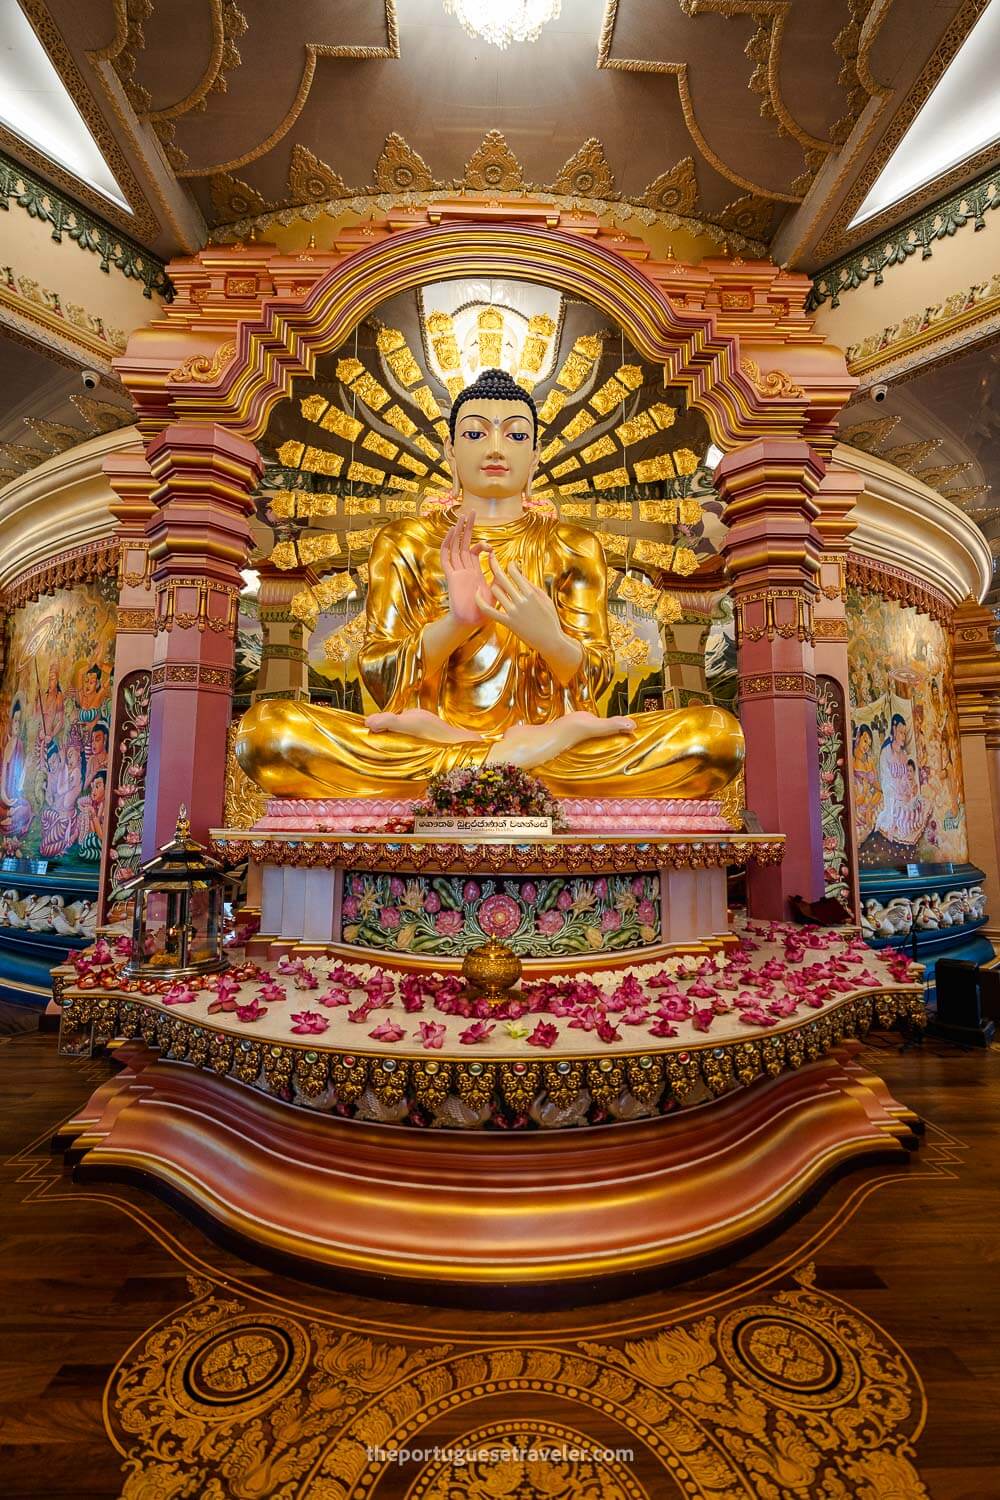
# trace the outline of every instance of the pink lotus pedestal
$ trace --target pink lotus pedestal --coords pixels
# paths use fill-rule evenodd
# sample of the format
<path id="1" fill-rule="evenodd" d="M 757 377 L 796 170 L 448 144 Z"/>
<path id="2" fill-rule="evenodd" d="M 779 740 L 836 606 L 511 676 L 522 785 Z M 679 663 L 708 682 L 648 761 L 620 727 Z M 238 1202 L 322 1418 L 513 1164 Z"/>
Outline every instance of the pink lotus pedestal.
<path id="1" fill-rule="evenodd" d="M 561 806 L 570 831 L 614 835 L 622 833 L 660 834 L 732 831 L 719 802 L 670 799 L 562 799 Z M 413 820 L 413 800 L 270 798 L 265 815 L 256 826 L 256 831 L 364 833 L 390 830 L 393 825 Z"/>

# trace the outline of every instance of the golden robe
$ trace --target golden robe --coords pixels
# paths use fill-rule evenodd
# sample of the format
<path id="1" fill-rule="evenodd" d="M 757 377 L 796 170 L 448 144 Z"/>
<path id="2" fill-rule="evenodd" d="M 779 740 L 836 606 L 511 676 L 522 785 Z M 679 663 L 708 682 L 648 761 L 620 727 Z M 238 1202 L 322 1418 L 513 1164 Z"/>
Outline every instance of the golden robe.
<path id="1" fill-rule="evenodd" d="M 452 725 L 481 733 L 482 742 L 432 743 L 405 732 L 370 732 L 361 716 L 327 707 L 280 699 L 261 701 L 245 713 L 237 734 L 236 755 L 245 772 L 270 794 L 294 797 L 417 797 L 435 772 L 483 763 L 495 742 L 513 725 L 547 723 L 577 709 L 599 713 L 599 701 L 613 677 L 613 655 L 608 631 L 606 566 L 602 544 L 593 533 L 538 510 L 527 510 L 513 523 L 475 527 L 473 539 L 489 544 L 506 571 L 513 562 L 554 601 L 564 633 L 580 643 L 584 656 L 571 682 L 561 687 L 537 652 L 495 621 L 487 620 L 432 674 L 423 665 L 423 631 L 448 610 L 448 597 L 439 549 L 454 516 L 451 511 L 390 522 L 380 530 L 371 552 L 365 640 L 358 659 L 363 682 L 380 708 L 394 713 L 420 706 Z M 710 706 L 636 714 L 636 731 L 585 741 L 532 770 L 555 794 L 568 797 L 697 798 L 713 796 L 739 773 L 744 751 L 742 731 L 731 714 Z"/>

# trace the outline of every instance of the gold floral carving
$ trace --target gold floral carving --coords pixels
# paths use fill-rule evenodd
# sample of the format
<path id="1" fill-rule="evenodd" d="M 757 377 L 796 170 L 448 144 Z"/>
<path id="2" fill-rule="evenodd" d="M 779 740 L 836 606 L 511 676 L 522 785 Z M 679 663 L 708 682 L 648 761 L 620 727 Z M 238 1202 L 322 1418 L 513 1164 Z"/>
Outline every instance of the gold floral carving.
<path id="1" fill-rule="evenodd" d="M 380 46 L 343 44 L 331 45 L 307 43 L 302 73 L 295 95 L 285 115 L 276 128 L 268 136 L 249 151 L 231 159 L 202 168 L 187 168 L 177 174 L 182 177 L 193 178 L 229 172 L 259 159 L 270 151 L 291 129 L 299 117 L 309 96 L 315 76 L 318 60 L 323 59 L 335 59 L 361 61 L 394 60 L 400 57 L 398 22 L 394 0 L 385 0 L 386 45 Z"/>
<path id="2" fill-rule="evenodd" d="M 267 799 L 266 794 L 248 778 L 236 759 L 235 744 L 238 722 L 233 722 L 227 732 L 227 747 L 224 792 L 224 816 L 227 827 L 250 829 L 264 815 Z"/>
<path id="3" fill-rule="evenodd" d="M 155 611 L 150 607 L 137 607 L 135 608 L 119 608 L 117 615 L 117 629 L 119 633 L 153 634 L 155 625 Z"/>
<path id="4" fill-rule="evenodd" d="M 990 279 L 953 293 L 941 302 L 921 309 L 897 323 L 884 327 L 847 348 L 845 352 L 851 373 L 868 374 L 886 362 L 910 355 L 924 356 L 926 351 L 944 337 L 958 331 L 977 330 L 984 321 L 994 320 L 1000 311 L 1000 272 Z"/>
<path id="5" fill-rule="evenodd" d="M 528 1494 L 550 1500 L 654 1500 L 625 1462 L 591 1456 L 592 1442 L 583 1431 L 547 1421 L 505 1421 L 480 1425 L 463 1434 L 462 1447 L 490 1454 L 489 1459 L 468 1461 L 445 1447 L 442 1458 L 433 1457 L 417 1475 L 408 1491 L 407 1500 L 449 1500 L 461 1494 L 463 1500 L 519 1500 Z"/>
<path id="6" fill-rule="evenodd" d="M 927 1500 L 913 1456 L 925 1404 L 918 1373 L 906 1354 L 875 1322 L 838 1298 L 816 1289 L 814 1266 L 804 1263 L 765 1289 L 731 1291 L 709 1314 L 697 1309 L 676 1321 L 628 1327 L 616 1337 L 547 1335 L 494 1340 L 471 1329 L 454 1344 L 412 1327 L 395 1332 L 271 1299 L 200 1276 L 189 1276 L 190 1299 L 138 1339 L 111 1375 L 105 1401 L 110 1434 L 123 1457 L 123 1500 L 294 1494 L 298 1500 L 345 1500 L 375 1487 L 370 1449 L 424 1449 L 428 1457 L 405 1478 L 409 1500 L 515 1500 L 528 1495 L 554 1500 L 649 1500 L 689 1494 L 748 1500 L 811 1494 L 835 1500 Z M 502 1450 L 503 1460 L 452 1468 L 448 1449 Z M 607 1448 L 613 1431 L 641 1455 L 641 1466 L 613 1453 L 596 1465 L 585 1456 Z M 517 1452 L 535 1449 L 548 1457 L 524 1460 Z"/>
<path id="7" fill-rule="evenodd" d="M 814 620 L 813 629 L 815 641 L 840 642 L 848 642 L 848 627 L 846 618 L 819 618 Z"/>
<path id="8" fill-rule="evenodd" d="M 912 607 L 940 622 L 950 624 L 954 609 L 952 602 L 945 595 L 906 571 L 891 565 L 851 555 L 847 563 L 847 580 L 849 584 L 888 600 Z"/>
<path id="9" fill-rule="evenodd" d="M 297 143 L 292 150 L 287 183 L 288 196 L 292 202 L 303 203 L 344 196 L 348 193 L 347 185 L 341 177 L 303 145 Z"/>
<path id="10" fill-rule="evenodd" d="M 42 285 L 33 277 L 16 273 L 11 265 L 0 267 L 0 304 L 5 304 L 13 314 L 67 341 L 70 346 L 107 361 L 111 352 L 121 352 L 126 348 L 127 336 L 123 329 L 107 324 L 101 316 L 90 313 L 82 305 L 69 301 L 64 302 L 60 292 Z"/>
<path id="11" fill-rule="evenodd" d="M 482 192 L 502 192 L 515 191 L 525 186 L 523 170 L 500 131 L 491 130 L 466 164 L 463 180 L 455 186 Z"/>
<path id="12" fill-rule="evenodd" d="M 739 685 L 740 696 L 795 696 L 816 697 L 816 679 L 812 674 L 786 672 L 757 674 L 740 678 Z"/>
<path id="13" fill-rule="evenodd" d="M 363 838 L 334 840 L 326 836 L 277 836 L 263 833 L 247 839 L 219 831 L 213 841 L 218 851 L 233 860 L 310 867 L 331 867 L 339 864 L 353 869 L 419 872 L 432 869 L 436 873 L 610 873 L 643 869 L 704 869 L 747 864 L 779 864 L 784 856 L 784 835 L 703 835 L 694 843 L 679 838 L 636 843 L 623 840 L 612 844 L 540 842 L 516 846 L 434 843 L 400 835 L 383 842 Z M 815 679 L 794 675 L 800 689 L 807 680 L 815 693 Z M 770 676 L 765 681 L 761 692 L 773 690 Z M 793 679 L 786 673 L 778 680 L 785 684 Z"/>
<path id="14" fill-rule="evenodd" d="M 867 59 L 883 22 L 891 7 L 891 0 L 881 0 L 873 9 L 873 21 L 862 26 L 854 65 L 858 78 L 872 97 L 879 97 L 880 108 L 870 118 L 863 140 L 844 162 L 828 189 L 824 202 L 816 206 L 816 217 L 839 198 L 838 208 L 829 226 L 814 249 L 814 255 L 830 260 L 850 241 L 849 223 L 988 3 L 988 0 L 964 0 L 931 54 L 915 85 L 883 131 L 883 113 L 894 91 L 880 87 L 871 76 Z M 991 147 L 918 188 L 909 196 L 908 207 L 911 213 L 945 196 L 950 190 L 995 164 L 995 147 Z M 865 235 L 876 236 L 892 222 L 899 206 L 895 204 L 865 223 Z M 877 143 L 860 172 L 853 170 L 863 148 L 877 131 Z M 851 0 L 852 19 L 848 27 L 855 22 L 860 0 Z M 841 42 L 842 32 L 834 46 L 849 48 Z M 846 182 L 850 186 L 845 195 L 842 191 Z"/>
<path id="15" fill-rule="evenodd" d="M 374 180 L 376 187 L 380 193 L 432 191 L 439 186 L 424 158 L 396 132 L 391 132 L 386 140 L 375 167 Z"/>
<path id="16" fill-rule="evenodd" d="M 553 191 L 568 197 L 598 198 L 610 200 L 616 197 L 614 176 L 606 157 L 602 143 L 595 137 L 589 137 L 563 165 L 552 185 Z"/>
<path id="17" fill-rule="evenodd" d="M 759 365 L 751 357 L 744 357 L 741 361 L 741 367 L 760 396 L 767 398 L 780 398 L 797 399 L 804 398 L 805 393 L 802 387 L 796 384 L 789 375 L 778 369 L 762 372 Z"/>
<path id="18" fill-rule="evenodd" d="M 802 195 L 764 188 L 731 168 L 711 147 L 699 127 L 694 109 L 690 86 L 688 64 L 681 62 L 670 62 L 645 58 L 637 59 L 613 58 L 611 52 L 620 0 L 607 0 L 598 47 L 597 68 L 630 73 L 649 73 L 671 76 L 675 79 L 684 122 L 690 136 L 702 156 L 720 175 L 750 194 L 776 201 L 799 203 Z M 738 6 L 741 11 L 747 7 Z"/>
<path id="19" fill-rule="evenodd" d="M 210 92 L 225 93 L 227 89 L 227 73 L 240 66 L 242 59 L 235 40 L 248 30 L 248 21 L 233 0 L 210 0 L 211 48 L 209 57 L 200 79 L 189 93 L 171 106 L 153 111 L 148 115 L 159 135 L 160 123 L 177 118 L 196 108 L 204 109 Z M 152 10 L 150 0 L 142 0 Z"/>
<path id="20" fill-rule="evenodd" d="M 560 172 L 560 182 L 543 185 L 525 182 L 520 165 L 512 155 L 503 159 L 517 185 L 506 191 L 544 195 L 546 200 L 600 215 L 607 214 L 623 219 L 635 216 L 648 225 L 664 219 L 690 228 L 695 234 L 713 236 L 723 243 L 723 227 L 731 247 L 759 256 L 766 252 L 760 236 L 770 231 L 770 206 L 761 199 L 741 199 L 724 210 L 726 225 L 692 216 L 698 200 L 694 161 L 689 156 L 655 179 L 640 196 L 626 196 L 613 190 L 610 197 L 584 192 L 584 177 L 592 168 L 587 164 L 572 190 L 567 172 L 570 164 L 591 154 L 588 148 L 593 144 L 607 167 L 609 192 L 614 186 L 603 145 L 594 138 L 578 150 Z M 497 192 L 496 186 L 483 187 L 480 163 L 473 159 L 474 180 L 467 175 L 449 184 L 436 178 L 426 160 L 395 131 L 387 139 L 374 170 L 371 188 L 358 190 L 349 187 L 303 204 L 291 203 L 247 210 L 245 217 L 218 225 L 211 238 L 222 241 L 276 224 L 287 226 L 297 218 L 312 219 L 322 208 L 334 215 L 348 208 L 354 213 L 387 212 L 399 201 L 415 207 L 431 205 L 443 191 Z M 241 193 L 253 192 L 245 183 L 229 186 L 220 181 L 220 196 L 232 195 L 232 201 L 238 206 Z M 759 232 L 755 237 L 743 232 L 741 225 Z"/>
<path id="21" fill-rule="evenodd" d="M 227 341 L 220 345 L 213 355 L 195 354 L 188 356 L 183 363 L 169 374 L 167 378 L 169 383 L 184 383 L 190 381 L 207 384 L 217 380 L 222 371 L 234 357 L 236 352 L 236 341 Z"/>
<path id="22" fill-rule="evenodd" d="M 0 126 L 0 146 L 11 151 L 14 156 L 65 191 L 75 201 L 83 203 L 104 222 L 110 222 L 142 243 L 158 238 L 162 226 L 154 214 L 134 172 L 65 39 L 55 23 L 45 0 L 20 0 L 20 5 L 78 111 L 86 123 L 123 193 L 132 212 L 122 208 L 51 157 L 37 150 L 25 139 Z"/>
<path id="23" fill-rule="evenodd" d="M 644 205 L 659 213 L 689 214 L 695 209 L 697 198 L 697 185 L 694 162 L 692 156 L 686 156 L 671 169 L 658 175 L 646 188 L 641 200 Z"/>
<path id="24" fill-rule="evenodd" d="M 153 667 L 151 675 L 151 684 L 156 689 L 168 684 L 191 686 L 203 685 L 223 689 L 231 693 L 236 673 L 231 668 L 213 667 L 188 663 L 172 663 Z"/>
<path id="25" fill-rule="evenodd" d="M 261 213 L 267 207 L 264 198 L 248 184 L 224 172 L 213 175 L 210 180 L 210 190 L 213 210 L 218 220 L 228 222 Z"/>
<path id="26" fill-rule="evenodd" d="M 766 197 L 758 195 L 748 195 L 730 202 L 718 213 L 717 220 L 720 225 L 749 239 L 765 240 L 769 238 L 774 211 L 773 202 Z"/>
<path id="27" fill-rule="evenodd" d="M 93 1026 L 95 1045 L 140 1037 L 160 1049 L 164 1059 L 183 1060 L 250 1085 L 293 1074 L 302 1093 L 315 1100 L 329 1091 L 326 1107 L 349 1114 L 367 1092 L 383 1106 L 423 1104 L 437 1110 L 452 1093 L 473 1109 L 494 1108 L 522 1117 L 550 1101 L 565 1109 L 583 1089 L 600 1104 L 615 1105 L 626 1088 L 642 1104 L 662 1107 L 672 1099 L 683 1108 L 709 1094 L 719 1098 L 764 1076 L 773 1078 L 829 1053 L 847 1038 L 864 1038 L 872 1029 L 923 1028 L 928 1022 L 922 987 L 869 988 L 831 1002 L 820 1016 L 799 1019 L 761 1038 L 733 1038 L 701 1047 L 648 1045 L 646 1051 L 608 1050 L 541 1063 L 518 1057 L 484 1062 L 467 1056 L 431 1059 L 357 1049 L 345 1054 L 312 1038 L 302 1043 L 268 1040 L 265 1047 L 233 1036 L 220 1022 L 187 1018 L 135 992 L 80 990 L 74 970 L 53 971 L 61 990 L 61 1041 Z M 481 1130 L 482 1118 L 462 1124 L 449 1120 L 457 1128 Z M 573 1128 L 576 1119 L 551 1128 Z"/>
<path id="28" fill-rule="evenodd" d="M 107 538 L 65 551 L 32 567 L 14 578 L 0 594 L 0 612 L 8 612 L 58 589 L 113 576 L 118 572 L 119 548 L 116 540 Z"/>
<path id="29" fill-rule="evenodd" d="M 746 805 L 746 786 L 745 769 L 741 768 L 739 775 L 724 788 L 720 798 L 720 812 L 734 831 L 739 831 L 743 828 Z"/>

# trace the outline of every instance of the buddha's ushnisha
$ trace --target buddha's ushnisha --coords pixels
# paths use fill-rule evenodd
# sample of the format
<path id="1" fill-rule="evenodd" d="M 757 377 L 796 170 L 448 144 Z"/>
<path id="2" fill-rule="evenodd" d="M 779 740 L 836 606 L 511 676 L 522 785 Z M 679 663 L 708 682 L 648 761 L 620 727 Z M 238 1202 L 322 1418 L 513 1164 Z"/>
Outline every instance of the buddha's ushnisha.
<path id="1" fill-rule="evenodd" d="M 393 520 L 378 531 L 370 557 L 365 639 L 359 655 L 360 675 L 380 711 L 364 716 L 290 700 L 265 700 L 251 707 L 239 727 L 235 754 L 246 773 L 270 794 L 294 797 L 418 797 L 433 774 L 459 766 L 510 762 L 535 772 L 555 794 L 575 797 L 704 798 L 715 794 L 737 775 L 744 757 L 743 731 L 731 713 L 707 705 L 640 714 L 631 718 L 602 716 L 599 705 L 614 675 L 607 614 L 607 570 L 601 542 L 592 532 L 525 503 L 539 455 L 538 415 L 531 397 L 501 370 L 487 370 L 454 400 L 444 450 L 454 478 L 451 504 L 431 515 Z"/>

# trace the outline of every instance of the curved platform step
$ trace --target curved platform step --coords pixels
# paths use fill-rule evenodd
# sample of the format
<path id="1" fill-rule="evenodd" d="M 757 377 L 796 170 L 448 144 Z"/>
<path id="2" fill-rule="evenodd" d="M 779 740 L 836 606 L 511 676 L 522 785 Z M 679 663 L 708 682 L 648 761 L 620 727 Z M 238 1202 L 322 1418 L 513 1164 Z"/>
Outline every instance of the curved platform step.
<path id="1" fill-rule="evenodd" d="M 270 1260 L 279 1259 L 320 1280 L 335 1273 L 497 1290 L 505 1286 L 579 1282 L 692 1263 L 730 1248 L 783 1219 L 828 1173 L 863 1158 L 904 1158 L 914 1139 L 916 1116 L 893 1100 L 883 1082 L 860 1065 L 852 1042 L 792 1073 L 755 1083 L 719 1101 L 647 1121 L 550 1133 L 416 1131 L 310 1113 L 184 1064 L 165 1062 L 136 1042 L 118 1048 L 125 1069 L 99 1088 L 59 1141 L 76 1158 L 78 1175 L 137 1177 Z"/>

